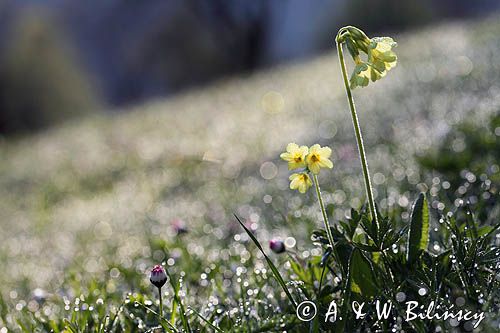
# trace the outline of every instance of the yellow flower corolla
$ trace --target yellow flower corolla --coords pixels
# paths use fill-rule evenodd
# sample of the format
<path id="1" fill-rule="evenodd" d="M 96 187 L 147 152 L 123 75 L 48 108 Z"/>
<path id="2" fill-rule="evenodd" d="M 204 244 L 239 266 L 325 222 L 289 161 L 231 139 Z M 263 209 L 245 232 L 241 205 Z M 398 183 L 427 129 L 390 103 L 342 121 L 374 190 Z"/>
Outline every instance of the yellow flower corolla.
<path id="1" fill-rule="evenodd" d="M 289 143 L 287 146 L 286 151 L 279 156 L 283 159 L 288 162 L 288 166 L 289 170 L 306 167 L 305 159 L 309 151 L 308 146 L 299 146 L 294 143 Z"/>
<path id="2" fill-rule="evenodd" d="M 309 172 L 311 172 L 315 175 L 318 174 L 321 168 L 332 168 L 333 164 L 330 158 L 332 152 L 329 147 L 321 147 L 318 143 L 309 148 L 306 146 L 300 146 L 295 143 L 289 143 L 285 152 L 280 155 L 282 159 L 288 162 L 288 167 L 290 170 L 300 168 L 304 168 L 304 172 L 294 173 L 289 177 L 290 183 L 290 189 L 297 190 L 301 193 L 305 193 L 313 184 Z"/>
<path id="3" fill-rule="evenodd" d="M 321 147 L 318 143 L 309 148 L 309 153 L 306 157 L 306 161 L 308 169 L 315 174 L 318 174 L 321 168 L 333 168 L 333 163 L 329 158 L 332 152 L 329 147 Z"/>
<path id="4" fill-rule="evenodd" d="M 290 189 L 294 190 L 298 190 L 300 193 L 304 193 L 312 186 L 312 182 L 308 174 L 306 173 L 295 173 L 291 175 L 290 174 L 289 180 L 291 181 L 290 184 Z"/>
<path id="5" fill-rule="evenodd" d="M 384 75 L 381 76 L 384 76 L 386 72 L 395 67 L 397 62 L 397 57 L 392 49 L 398 45 L 392 38 L 388 37 L 376 37 L 372 38 L 368 50 L 368 62 L 378 71 Z"/>

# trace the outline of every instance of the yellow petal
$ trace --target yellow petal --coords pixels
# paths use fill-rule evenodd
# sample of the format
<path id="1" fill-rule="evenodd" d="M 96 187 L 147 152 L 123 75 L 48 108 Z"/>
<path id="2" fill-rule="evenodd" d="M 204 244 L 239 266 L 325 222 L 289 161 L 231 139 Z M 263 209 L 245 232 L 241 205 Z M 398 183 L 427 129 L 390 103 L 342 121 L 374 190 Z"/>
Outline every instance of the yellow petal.
<path id="1" fill-rule="evenodd" d="M 312 153 L 316 152 L 320 147 L 320 145 L 319 144 L 315 144 L 309 148 L 309 152 Z"/>
<path id="2" fill-rule="evenodd" d="M 329 158 L 331 156 L 332 150 L 328 147 L 321 147 L 319 151 L 321 158 Z"/>
<path id="3" fill-rule="evenodd" d="M 296 143 L 289 143 L 287 146 L 286 150 L 291 153 L 296 150 L 300 148 L 299 147 Z"/>
<path id="4" fill-rule="evenodd" d="M 280 158 L 286 161 L 290 161 L 294 159 L 293 158 L 291 154 L 287 152 L 280 154 Z"/>
<path id="5" fill-rule="evenodd" d="M 305 167 L 306 165 L 307 164 L 303 161 L 304 162 L 298 162 L 290 161 L 288 164 L 288 169 L 291 170 L 292 170 Z"/>
<path id="6" fill-rule="evenodd" d="M 309 153 L 309 148 L 306 146 L 301 146 L 299 149 L 299 150 L 303 157 Z"/>
<path id="7" fill-rule="evenodd" d="M 291 179 L 290 185 L 290 189 L 297 189 L 298 185 L 299 187 L 300 179 L 300 175 L 296 173 L 293 173 L 289 178 L 290 181 Z"/>
<path id="8" fill-rule="evenodd" d="M 320 166 L 319 163 L 315 162 L 316 163 L 312 163 L 308 165 L 309 170 L 313 173 L 315 174 L 319 174 L 320 170 Z"/>
<path id="9" fill-rule="evenodd" d="M 328 168 L 333 168 L 333 164 L 331 160 L 327 159 L 322 159 L 319 163 L 321 167 Z"/>

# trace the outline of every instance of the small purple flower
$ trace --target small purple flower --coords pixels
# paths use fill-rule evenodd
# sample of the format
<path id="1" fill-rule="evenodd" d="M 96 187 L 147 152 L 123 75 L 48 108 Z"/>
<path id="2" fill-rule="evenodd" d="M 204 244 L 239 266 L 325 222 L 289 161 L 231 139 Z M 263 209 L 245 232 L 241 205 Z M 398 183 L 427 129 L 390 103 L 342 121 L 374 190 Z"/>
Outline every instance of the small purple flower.
<path id="1" fill-rule="evenodd" d="M 188 230 L 184 221 L 178 218 L 176 218 L 171 221 L 171 226 L 177 235 L 180 235 L 188 232 Z"/>
<path id="2" fill-rule="evenodd" d="M 272 251 L 279 254 L 285 252 L 285 245 L 283 241 L 279 239 L 275 238 L 269 242 L 269 246 Z"/>
<path id="3" fill-rule="evenodd" d="M 167 279 L 167 277 L 165 269 L 160 265 L 157 265 L 151 270 L 150 275 L 150 282 L 158 288 L 160 288 L 166 283 Z"/>

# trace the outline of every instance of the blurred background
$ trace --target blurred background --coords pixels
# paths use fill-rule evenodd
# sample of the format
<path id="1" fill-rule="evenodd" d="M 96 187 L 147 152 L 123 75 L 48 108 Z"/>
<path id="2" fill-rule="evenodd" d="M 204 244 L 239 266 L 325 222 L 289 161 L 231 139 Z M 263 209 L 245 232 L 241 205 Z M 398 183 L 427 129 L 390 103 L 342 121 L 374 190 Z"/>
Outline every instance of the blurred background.
<path id="1" fill-rule="evenodd" d="M 334 34 L 340 26 L 347 24 L 358 25 L 371 35 L 416 27 L 451 19 L 466 19 L 486 15 L 500 8 L 499 0 L 370 0 L 319 0 L 314 2 L 295 0 L 268 1 L 264 0 L 241 1 L 167 0 L 92 0 L 80 1 L 58 0 L 1 0 L 0 5 L 0 136 L 22 135 L 79 115 L 109 110 L 105 112 L 118 112 L 128 105 L 136 105 L 149 99 L 171 95 L 185 89 L 239 73 L 247 73 L 286 62 L 299 61 L 332 49 Z"/>
<path id="2" fill-rule="evenodd" d="M 105 284 L 102 299 L 114 297 L 113 306 L 119 307 L 123 292 L 150 287 L 144 273 L 153 262 L 167 261 L 172 269 L 187 271 L 187 283 L 195 286 L 208 264 L 214 276 L 223 276 L 250 258 L 243 231 L 233 219 L 234 212 L 250 223 L 259 240 L 266 243 L 270 237 L 292 238 L 298 252 L 311 247 L 310 235 L 322 219 L 313 190 L 303 195 L 289 190 L 289 170 L 279 156 L 288 143 L 330 145 L 335 168 L 319 176 L 332 221 L 340 221 L 364 203 L 364 185 L 340 70 L 333 42 L 336 31 L 345 24 L 357 25 L 371 36 L 389 35 L 397 40 L 398 65 L 382 81 L 354 91 L 374 186 L 374 196 L 382 211 L 406 223 L 417 192 L 428 191 L 434 211 L 444 214 L 467 199 L 478 204 L 478 217 L 485 223 L 500 220 L 500 60 L 500 2 L 496 0 L 348 0 L 250 0 L 246 1 L 158 0 L 0 0 L 0 266 L 9 268 L 0 275 L 0 294 L 17 304 L 24 295 L 38 294 L 38 288 L 60 295 L 80 295 L 82 287 L 92 291 L 92 283 Z M 191 292 L 193 305 L 219 292 L 203 285 Z M 53 317 L 59 320 L 65 316 L 54 310 Z M 235 293 L 225 285 L 229 298 Z"/>

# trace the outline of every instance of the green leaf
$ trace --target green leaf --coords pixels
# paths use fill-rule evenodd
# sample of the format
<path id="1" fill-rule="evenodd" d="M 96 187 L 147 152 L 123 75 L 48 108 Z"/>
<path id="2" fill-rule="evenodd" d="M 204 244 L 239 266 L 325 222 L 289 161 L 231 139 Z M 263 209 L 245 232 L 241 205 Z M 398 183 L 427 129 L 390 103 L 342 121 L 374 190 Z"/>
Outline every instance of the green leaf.
<path id="1" fill-rule="evenodd" d="M 152 313 L 160 319 L 160 325 L 169 332 L 179 333 L 177 332 L 179 332 L 166 318 L 162 316 L 157 312 L 145 305 L 138 301 L 135 301 L 135 305 L 143 307 L 143 308 Z M 108 332 L 106 329 L 104 332 Z"/>
<path id="2" fill-rule="evenodd" d="M 213 324 L 207 319 L 201 315 L 198 311 L 191 307 L 188 308 L 195 313 L 198 317 L 215 331 L 217 332 L 221 332 L 223 333 L 223 331 L 218 327 Z"/>
<path id="3" fill-rule="evenodd" d="M 236 219 L 246 232 L 261 252 L 266 260 L 274 276 L 278 282 L 285 292 L 285 293 L 295 309 L 297 308 L 297 305 L 286 285 L 277 268 L 265 253 L 261 245 L 250 230 L 248 229 L 238 217 L 238 216 L 234 214 Z"/>
<path id="4" fill-rule="evenodd" d="M 377 247 L 373 245 L 367 245 L 362 243 L 356 242 L 352 242 L 352 245 L 355 247 L 367 252 L 380 252 L 380 249 Z"/>
<path id="5" fill-rule="evenodd" d="M 407 249 L 407 263 L 413 263 L 418 258 L 422 251 L 426 251 L 429 240 L 429 209 L 428 202 L 424 193 L 420 193 L 419 197 L 415 202 L 413 206 L 411 218 Z"/>
<path id="6" fill-rule="evenodd" d="M 191 332 L 191 330 L 188 319 L 187 318 L 184 306 L 179 296 L 180 283 L 175 281 L 172 277 L 168 269 L 166 272 L 168 279 L 174 292 L 173 299 L 174 297 L 175 302 L 179 308 L 179 313 L 183 327 L 185 332 Z M 172 325 L 174 324 L 173 322 Z"/>
<path id="7" fill-rule="evenodd" d="M 364 298 L 368 298 L 376 296 L 377 292 L 377 287 L 375 284 L 376 279 L 374 274 L 372 265 L 370 261 L 365 257 L 359 249 L 355 248 L 352 253 L 350 258 L 349 269 L 349 289 L 351 293 L 360 296 Z"/>
<path id="8" fill-rule="evenodd" d="M 335 249 L 339 258 L 335 258 L 340 261 L 340 264 L 342 268 L 342 272 L 348 272 L 349 266 L 349 260 L 352 250 L 352 246 L 351 246 L 345 241 L 340 241 L 335 245 Z"/>
<path id="9" fill-rule="evenodd" d="M 361 225 L 367 236 L 376 244 L 378 244 L 378 229 L 376 223 L 373 223 L 366 214 L 363 214 L 361 220 Z"/>
<path id="10" fill-rule="evenodd" d="M 305 271 L 301 265 L 292 258 L 289 261 L 290 264 L 292 269 L 294 272 L 299 278 L 299 279 L 305 283 L 309 283 L 311 282 L 306 271 Z"/>

